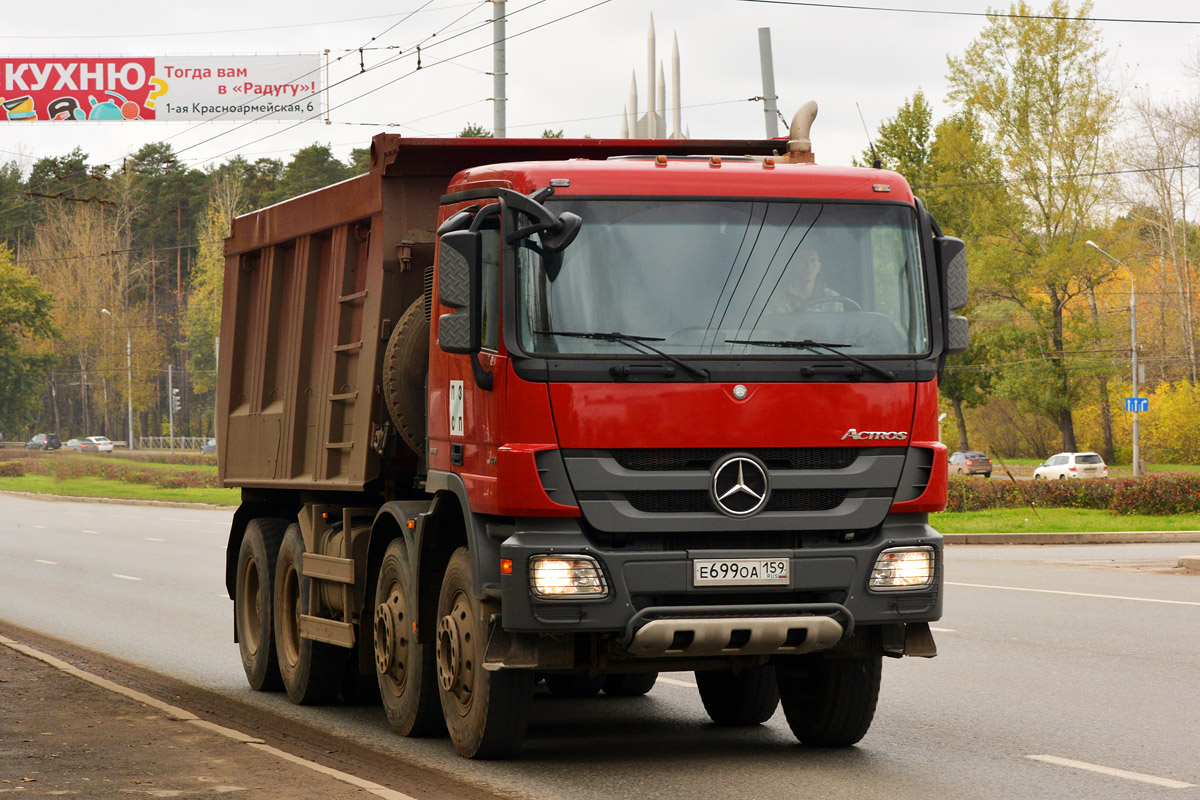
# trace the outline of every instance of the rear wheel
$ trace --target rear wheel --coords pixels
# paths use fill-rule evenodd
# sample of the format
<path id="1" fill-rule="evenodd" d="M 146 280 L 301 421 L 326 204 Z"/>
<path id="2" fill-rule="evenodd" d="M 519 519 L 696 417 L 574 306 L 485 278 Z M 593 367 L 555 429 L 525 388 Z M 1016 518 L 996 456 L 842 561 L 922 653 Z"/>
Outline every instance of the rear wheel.
<path id="1" fill-rule="evenodd" d="M 653 688 L 659 676 L 658 672 L 611 674 L 605 679 L 603 690 L 606 695 L 628 697 L 645 695 Z"/>
<path id="2" fill-rule="evenodd" d="M 426 643 L 418 642 L 414 630 L 418 607 L 409 552 L 404 539 L 396 539 L 389 544 L 382 560 L 376 585 L 373 636 L 377 680 L 384 709 L 392 729 L 401 735 L 416 737 L 441 735 L 445 729 L 437 691 L 437 670 L 433 643 L 427 640 L 434 632 L 426 631 Z"/>
<path id="3" fill-rule="evenodd" d="M 479 601 L 474 595 L 473 569 L 467 548 L 458 548 L 452 556 L 446 568 L 439 597 L 436 653 L 439 695 L 447 729 L 458 753 L 467 758 L 496 758 L 508 756 L 519 747 L 526 730 L 535 674 L 532 670 L 507 670 L 487 671 L 482 667 L 486 643 L 486 632 Z"/>
<path id="4" fill-rule="evenodd" d="M 853 745 L 862 739 L 870 727 L 877 703 L 880 687 L 882 656 L 876 655 L 857 658 L 828 659 L 817 656 L 808 656 L 780 663 L 776 668 L 780 696 L 787 721 L 796 738 L 805 745 L 824 747 L 841 747 Z"/>
<path id="5" fill-rule="evenodd" d="M 250 687 L 260 691 L 276 691 L 283 688 L 275 653 L 272 594 L 277 556 L 287 523 L 282 519 L 262 518 L 253 520 L 248 524 L 240 544 L 235 587 L 235 625 L 241 659 Z"/>
<path id="6" fill-rule="evenodd" d="M 591 697 L 597 695 L 604 686 L 607 678 L 603 673 L 591 677 L 587 673 L 575 675 L 545 675 L 545 682 L 550 692 L 555 696 L 570 697 Z"/>
<path id="7" fill-rule="evenodd" d="M 280 548 L 275 580 L 276 647 L 280 671 L 285 689 L 293 702 L 303 705 L 331 703 L 340 691 L 348 650 L 328 644 L 300 637 L 300 616 L 308 612 L 313 580 L 300 574 L 304 547 L 303 539 L 299 525 L 293 524 L 288 527 Z"/>
<path id="8" fill-rule="evenodd" d="M 697 671 L 695 677 L 701 698 L 706 711 L 714 723 L 723 726 L 746 726 L 759 724 L 769 719 L 775 712 L 779 704 L 780 697 L 774 670 L 769 665 L 742 670 L 736 673 L 730 672 Z"/>

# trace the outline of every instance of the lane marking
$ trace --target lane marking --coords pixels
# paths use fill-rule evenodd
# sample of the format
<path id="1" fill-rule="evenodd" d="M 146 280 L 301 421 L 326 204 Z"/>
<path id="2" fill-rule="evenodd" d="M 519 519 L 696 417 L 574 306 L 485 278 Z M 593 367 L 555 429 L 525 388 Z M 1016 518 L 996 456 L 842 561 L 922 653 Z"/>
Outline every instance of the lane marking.
<path id="1" fill-rule="evenodd" d="M 164 521 L 181 522 L 186 523 L 199 524 L 203 521 L 200 520 L 192 519 L 166 518 L 163 518 Z"/>
<path id="2" fill-rule="evenodd" d="M 697 688 L 697 684 L 693 682 L 659 676 L 658 683 L 665 683 L 671 685 L 681 686 L 691 688 Z"/>
<path id="3" fill-rule="evenodd" d="M 261 740 L 200 718 L 187 710 L 165 703 L 153 697 L 84 671 L 64 661 L 0 635 L 0 643 L 84 681 L 159 710 L 175 720 L 185 721 L 201 728 L 325 775 L 339 781 L 364 790 L 385 800 L 416 800 L 412 796 L 300 757 L 268 745 Z"/>
<path id="4" fill-rule="evenodd" d="M 934 632 L 939 632 L 948 633 L 957 632 L 956 629 L 943 628 L 937 627 L 930 627 L 930 630 Z"/>
<path id="5" fill-rule="evenodd" d="M 123 519 L 145 519 L 145 517 L 140 515 L 109 515 L 114 518 Z"/>
<path id="6" fill-rule="evenodd" d="M 158 542 L 163 542 L 166 540 L 159 538 L 145 537 L 144 539 L 145 541 Z"/>
<path id="7" fill-rule="evenodd" d="M 47 527 L 43 525 L 32 525 L 31 527 L 35 529 L 44 529 Z"/>
<path id="8" fill-rule="evenodd" d="M 1133 601 L 1151 603 L 1179 605 L 1200 607 L 1200 602 L 1112 595 L 1019 587 L 951 582 L 946 582 L 946 585 L 975 588 L 993 589 L 1070 596 Z"/>
<path id="9" fill-rule="evenodd" d="M 92 534 L 99 534 L 100 532 L 98 531 L 85 529 L 81 529 L 82 534 L 83 533 Z"/>
<path id="10" fill-rule="evenodd" d="M 1164 787 L 1178 789 L 1193 788 L 1195 784 L 1139 773 L 1048 755 L 1027 755 L 1026 758 L 1055 765 L 1073 768 Z"/>
<path id="11" fill-rule="evenodd" d="M 112 575 L 113 577 L 131 581 L 141 581 L 144 579 L 137 577 L 120 574 L 114 573 Z"/>
<path id="12" fill-rule="evenodd" d="M 35 562 L 48 565 L 56 565 L 59 563 L 53 561 L 38 559 L 34 559 Z"/>

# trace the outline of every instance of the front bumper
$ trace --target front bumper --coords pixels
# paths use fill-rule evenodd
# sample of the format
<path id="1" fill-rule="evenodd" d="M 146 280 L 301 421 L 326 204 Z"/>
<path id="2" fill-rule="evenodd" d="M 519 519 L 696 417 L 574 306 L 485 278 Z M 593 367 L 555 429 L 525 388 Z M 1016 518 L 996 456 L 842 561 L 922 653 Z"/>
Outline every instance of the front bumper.
<path id="1" fill-rule="evenodd" d="M 696 652 L 720 653 L 734 631 L 752 650 L 738 649 L 739 653 L 805 652 L 830 647 L 856 626 L 936 621 L 942 612 L 942 537 L 927 524 L 926 514 L 892 514 L 871 533 L 842 544 L 827 536 L 805 535 L 801 547 L 786 549 L 665 550 L 599 546 L 585 534 L 579 520 L 522 519 L 500 546 L 500 558 L 512 560 L 512 574 L 500 576 L 504 629 L 511 632 L 554 633 L 616 633 L 629 652 L 645 656 L 670 655 L 682 630 Z M 530 591 L 529 558 L 546 554 L 588 556 L 595 559 L 604 571 L 609 593 L 602 599 L 538 598 Z M 751 559 L 787 558 L 790 572 L 786 586 L 752 587 L 694 586 L 692 561 L 697 558 Z M 919 589 L 875 591 L 868 588 L 868 578 L 881 550 L 905 546 L 929 546 L 935 553 L 935 574 L 931 585 Z"/>

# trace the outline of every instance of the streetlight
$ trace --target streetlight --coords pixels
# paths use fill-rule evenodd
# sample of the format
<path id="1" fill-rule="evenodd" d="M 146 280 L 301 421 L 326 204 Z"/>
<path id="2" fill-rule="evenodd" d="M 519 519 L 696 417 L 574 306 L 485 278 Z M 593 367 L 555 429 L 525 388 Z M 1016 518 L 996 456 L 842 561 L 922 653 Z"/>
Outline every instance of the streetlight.
<path id="1" fill-rule="evenodd" d="M 131 347 L 130 328 L 122 322 L 118 324 L 123 324 L 126 330 L 127 383 L 128 435 L 128 446 L 130 450 L 135 449 L 134 442 L 133 414 L 132 397 L 132 378 Z M 100 313 L 110 316 L 117 322 L 117 319 L 113 313 L 106 308 L 102 308 Z"/>
<path id="2" fill-rule="evenodd" d="M 1134 400 L 1132 430 L 1132 443 L 1133 474 L 1136 478 L 1141 475 L 1139 433 L 1139 419 L 1138 400 L 1139 396 L 1138 377 L 1138 365 L 1135 280 L 1132 272 L 1126 264 L 1102 249 L 1095 242 L 1088 240 L 1085 245 L 1091 247 L 1123 268 L 1129 274 L 1131 285 L 1130 297 L 1131 343 L 1132 395 Z"/>

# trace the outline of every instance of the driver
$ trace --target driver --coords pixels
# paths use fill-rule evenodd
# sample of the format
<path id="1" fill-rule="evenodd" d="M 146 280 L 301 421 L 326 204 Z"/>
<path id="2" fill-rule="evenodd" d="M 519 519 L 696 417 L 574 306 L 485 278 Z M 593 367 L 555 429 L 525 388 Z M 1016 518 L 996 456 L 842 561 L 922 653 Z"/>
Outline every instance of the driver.
<path id="1" fill-rule="evenodd" d="M 839 312 L 844 310 L 844 298 L 821 281 L 822 266 L 819 254 L 814 250 L 799 251 L 791 260 L 767 305 L 766 311 L 770 313 L 794 313 L 802 311 L 826 311 Z"/>

